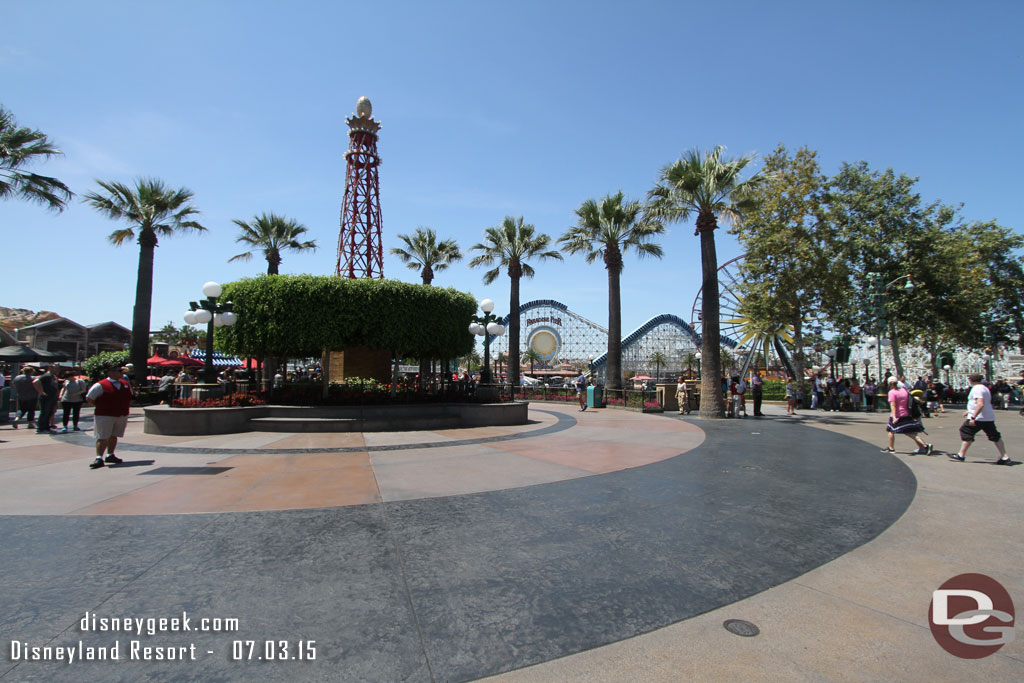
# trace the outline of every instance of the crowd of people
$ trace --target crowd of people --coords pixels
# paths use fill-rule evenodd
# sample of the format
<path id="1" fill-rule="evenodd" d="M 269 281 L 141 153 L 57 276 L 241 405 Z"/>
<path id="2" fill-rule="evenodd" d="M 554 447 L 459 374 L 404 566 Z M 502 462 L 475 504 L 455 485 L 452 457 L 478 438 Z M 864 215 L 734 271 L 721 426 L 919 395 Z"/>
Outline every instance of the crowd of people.
<path id="1" fill-rule="evenodd" d="M 18 429 L 22 420 L 39 434 L 49 434 L 58 431 L 55 418 L 58 405 L 62 408 L 62 427 L 60 433 L 72 431 L 81 431 L 79 424 L 83 405 L 87 403 L 94 408 L 93 427 L 96 443 L 96 456 L 88 467 L 95 469 L 124 462 L 115 453 L 118 439 L 124 435 L 131 404 L 137 392 L 126 375 L 129 368 L 110 363 L 106 368 L 106 377 L 91 385 L 75 371 L 63 369 L 54 363 L 42 367 L 39 372 L 27 365 L 12 381 L 12 394 L 16 404 L 17 414 L 12 423 L 13 429 Z"/>

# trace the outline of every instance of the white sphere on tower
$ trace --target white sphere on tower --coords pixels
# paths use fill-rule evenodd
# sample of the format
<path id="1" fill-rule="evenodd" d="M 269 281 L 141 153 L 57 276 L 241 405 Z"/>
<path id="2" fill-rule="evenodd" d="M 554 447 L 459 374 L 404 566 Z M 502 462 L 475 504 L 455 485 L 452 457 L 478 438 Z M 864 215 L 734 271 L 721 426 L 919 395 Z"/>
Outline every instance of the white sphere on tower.
<path id="1" fill-rule="evenodd" d="M 356 109 L 357 115 L 361 118 L 370 118 L 372 115 L 372 105 L 368 97 L 362 96 L 357 100 Z"/>

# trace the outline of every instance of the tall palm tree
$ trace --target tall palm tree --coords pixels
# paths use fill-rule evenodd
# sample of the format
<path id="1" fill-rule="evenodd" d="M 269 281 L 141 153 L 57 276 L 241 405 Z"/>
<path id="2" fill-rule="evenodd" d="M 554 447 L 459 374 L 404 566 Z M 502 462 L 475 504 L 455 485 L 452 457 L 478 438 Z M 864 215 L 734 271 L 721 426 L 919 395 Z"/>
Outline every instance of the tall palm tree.
<path id="1" fill-rule="evenodd" d="M 279 266 L 282 261 L 281 251 L 286 250 L 302 251 L 307 250 L 316 250 L 317 245 L 315 240 L 300 242 L 298 238 L 308 232 L 307 228 L 296 221 L 273 213 L 264 213 L 259 216 L 255 216 L 251 222 L 234 219 L 233 222 L 242 230 L 236 241 L 252 246 L 252 250 L 231 257 L 228 262 L 239 260 L 248 261 L 252 256 L 253 250 L 262 250 L 268 264 L 267 275 L 279 275 Z"/>
<path id="2" fill-rule="evenodd" d="M 509 348 L 512 352 L 510 360 L 509 379 L 513 387 L 518 386 L 520 373 L 520 316 L 519 312 L 520 294 L 520 280 L 524 277 L 533 277 L 535 270 L 526 261 L 533 258 L 562 260 L 562 254 L 549 248 L 552 239 L 546 234 L 537 235 L 534 225 L 524 223 L 523 217 L 506 216 L 501 225 L 485 229 L 484 242 L 472 246 L 470 251 L 480 251 L 479 255 L 470 261 L 470 267 L 489 266 L 496 262 L 497 266 L 485 273 L 483 279 L 485 285 L 495 282 L 504 266 L 510 279 L 509 330 Z"/>
<path id="3" fill-rule="evenodd" d="M 660 367 L 667 364 L 667 358 L 664 353 L 660 351 L 655 351 L 649 358 L 649 362 L 650 362 L 656 365 L 655 380 L 660 380 Z"/>
<path id="4" fill-rule="evenodd" d="M 137 238 L 140 248 L 131 343 L 131 359 L 136 369 L 145 369 L 148 355 L 150 315 L 151 311 L 154 255 L 159 236 L 168 236 L 189 230 L 204 232 L 206 228 L 191 218 L 199 213 L 190 203 L 194 193 L 185 188 L 171 189 L 158 179 L 139 178 L 134 188 L 121 183 L 96 181 L 106 193 L 89 192 L 82 199 L 91 206 L 113 220 L 125 220 L 131 227 L 115 231 L 108 237 L 115 246 L 120 246 L 130 240 Z"/>
<path id="5" fill-rule="evenodd" d="M 531 376 L 535 374 L 535 363 L 539 361 L 543 360 L 543 356 L 535 349 L 531 347 L 521 354 L 521 363 L 529 363 Z"/>
<path id="6" fill-rule="evenodd" d="M 400 234 L 397 236 L 405 243 L 406 248 L 391 248 L 390 253 L 396 256 L 412 270 L 419 270 L 424 285 L 430 285 L 436 272 L 447 269 L 452 262 L 461 260 L 463 256 L 455 240 L 449 239 L 438 243 L 435 231 L 428 227 L 418 227 L 412 236 Z"/>
<path id="7" fill-rule="evenodd" d="M 571 254 L 583 252 L 589 264 L 600 258 L 604 261 L 608 276 L 608 311 L 607 374 L 605 381 L 608 389 L 622 389 L 621 359 L 622 351 L 620 278 L 623 267 L 623 254 L 633 248 L 640 256 L 662 257 L 662 247 L 649 241 L 652 237 L 665 232 L 662 222 L 645 215 L 639 202 L 625 200 L 621 191 L 613 195 L 607 195 L 599 202 L 588 198 L 576 211 L 577 223 L 559 239 L 564 251 Z"/>
<path id="8" fill-rule="evenodd" d="M 45 134 L 40 131 L 18 126 L 11 112 L 0 106 L 0 199 L 6 199 L 14 196 L 41 204 L 51 210 L 62 211 L 72 196 L 70 189 L 63 183 L 55 178 L 35 174 L 21 169 L 36 160 L 43 160 L 62 155 L 61 151 L 52 145 Z"/>
<path id="9" fill-rule="evenodd" d="M 678 160 L 662 169 L 658 183 L 648 194 L 648 212 L 668 222 L 685 220 L 696 213 L 696 235 L 700 236 L 702 272 L 702 316 L 701 355 L 703 363 L 700 412 L 702 417 L 724 418 L 724 403 L 720 381 L 721 374 L 718 267 L 714 231 L 722 223 L 729 224 L 739 219 L 744 211 L 754 206 L 752 195 L 764 181 L 764 177 L 756 173 L 745 181 L 739 175 L 754 158 L 746 155 L 732 160 L 722 158 L 723 147 L 717 145 L 712 152 L 702 152 L 698 149 L 688 151 Z"/>
<path id="10" fill-rule="evenodd" d="M 696 354 L 692 352 L 689 352 L 683 356 L 682 362 L 685 364 L 688 373 L 692 373 L 693 366 L 697 363 L 697 359 Z"/>

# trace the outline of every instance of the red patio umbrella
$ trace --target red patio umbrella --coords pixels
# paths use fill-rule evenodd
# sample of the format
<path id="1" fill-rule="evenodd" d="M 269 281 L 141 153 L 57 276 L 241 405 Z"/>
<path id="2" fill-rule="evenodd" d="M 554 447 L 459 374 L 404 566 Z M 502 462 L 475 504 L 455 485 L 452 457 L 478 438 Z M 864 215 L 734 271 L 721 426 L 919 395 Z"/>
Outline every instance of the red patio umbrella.
<path id="1" fill-rule="evenodd" d="M 159 355 L 155 355 L 151 357 L 146 360 L 147 365 L 151 365 L 158 366 L 163 364 L 167 359 Z"/>

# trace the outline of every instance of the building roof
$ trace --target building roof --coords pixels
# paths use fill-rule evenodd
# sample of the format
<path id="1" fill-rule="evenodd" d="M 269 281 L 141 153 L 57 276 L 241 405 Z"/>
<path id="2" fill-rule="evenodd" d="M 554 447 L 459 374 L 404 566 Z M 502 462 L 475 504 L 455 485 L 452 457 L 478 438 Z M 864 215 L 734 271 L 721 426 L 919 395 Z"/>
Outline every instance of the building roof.
<path id="1" fill-rule="evenodd" d="M 23 330 L 33 330 L 60 323 L 66 323 L 82 329 L 86 329 L 85 326 L 67 318 L 60 317 L 54 319 L 19 328 L 19 332 Z"/>
<path id="2" fill-rule="evenodd" d="M 115 326 L 126 332 L 130 333 L 131 330 L 113 321 L 108 321 L 99 323 L 86 326 L 87 329 L 92 330 L 102 327 L 109 326 Z"/>

